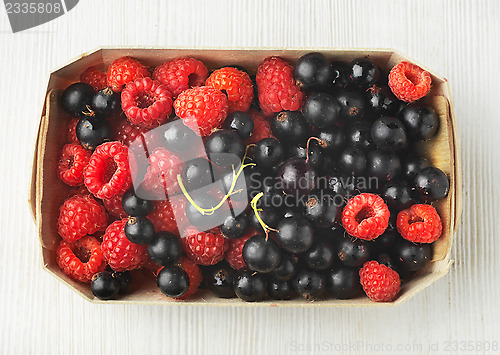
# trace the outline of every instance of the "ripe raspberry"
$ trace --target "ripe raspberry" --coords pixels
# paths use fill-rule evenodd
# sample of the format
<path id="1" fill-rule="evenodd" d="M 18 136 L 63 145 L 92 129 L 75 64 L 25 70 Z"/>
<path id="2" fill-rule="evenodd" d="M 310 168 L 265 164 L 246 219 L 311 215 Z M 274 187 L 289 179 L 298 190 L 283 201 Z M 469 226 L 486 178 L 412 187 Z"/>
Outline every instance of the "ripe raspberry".
<path id="1" fill-rule="evenodd" d="M 227 115 L 228 106 L 227 97 L 220 91 L 208 86 L 203 86 L 187 90 L 181 93 L 175 101 L 174 106 L 176 115 L 183 120 L 184 124 L 193 130 L 197 134 L 201 136 L 207 136 L 222 124 Z"/>
<path id="2" fill-rule="evenodd" d="M 108 226 L 105 232 L 101 246 L 105 258 L 111 268 L 116 271 L 121 271 L 137 269 L 147 262 L 148 258 L 147 253 L 147 245 L 140 245 L 132 243 L 127 239 L 124 231 L 124 227 L 128 220 L 127 218 L 114 222 Z"/>
<path id="3" fill-rule="evenodd" d="M 178 157 L 164 148 L 160 147 L 160 148 L 155 149 L 148 159 L 149 163 L 150 164 L 144 177 L 143 186 L 145 190 L 150 191 L 159 196 L 164 197 L 168 196 L 170 194 L 180 191 L 179 185 L 177 179 L 177 175 L 181 173 L 182 167 L 181 163 Z"/>
<path id="4" fill-rule="evenodd" d="M 219 228 L 215 228 L 205 232 L 199 232 L 195 227 L 189 227 L 186 231 L 186 236 L 182 240 L 183 247 L 186 254 L 189 258 L 198 264 L 205 265 L 214 265 L 223 259 L 225 253 L 229 246 L 226 238 L 222 234 Z"/>
<path id="5" fill-rule="evenodd" d="M 367 261 L 359 272 L 361 285 L 362 285 L 365 292 L 370 299 L 377 302 L 390 302 L 396 297 L 400 290 L 400 278 L 397 272 L 390 268 L 384 265 L 380 265 L 377 261 Z"/>
<path id="6" fill-rule="evenodd" d="M 206 81 L 206 85 L 225 92 L 228 98 L 228 113 L 239 111 L 247 112 L 250 107 L 254 94 L 252 81 L 247 73 L 232 67 L 224 67 L 213 72 Z"/>
<path id="7" fill-rule="evenodd" d="M 58 177 L 68 185 L 75 186 L 83 184 L 83 172 L 89 162 L 91 156 L 91 152 L 87 150 L 80 145 L 75 143 L 67 144 L 63 147 L 58 164 Z"/>
<path id="8" fill-rule="evenodd" d="M 166 86 L 163 85 L 159 82 L 147 77 L 134 80 L 126 85 L 121 94 L 121 99 L 122 109 L 130 122 L 138 126 L 149 128 L 156 127 L 167 122 L 170 114 L 172 113 L 172 97 Z"/>
<path id="9" fill-rule="evenodd" d="M 96 68 L 96 67 L 92 66 L 86 69 L 80 76 L 80 81 L 86 83 L 90 85 L 97 91 L 98 91 L 107 87 L 107 81 L 106 74 L 100 71 Z"/>
<path id="10" fill-rule="evenodd" d="M 269 121 L 263 116 L 261 112 L 253 109 L 249 111 L 250 116 L 254 119 L 254 129 L 251 137 L 245 140 L 245 144 L 254 144 L 262 139 L 267 138 L 275 138 L 271 130 Z"/>
<path id="11" fill-rule="evenodd" d="M 58 220 L 58 232 L 63 239 L 70 243 L 74 242 L 86 235 L 90 235 L 100 230 L 104 230 L 107 224 L 107 216 L 104 207 L 97 202 L 92 196 L 75 195 L 64 202 L 60 208 L 60 212 Z"/>
<path id="12" fill-rule="evenodd" d="M 409 62 L 403 61 L 392 68 L 390 72 L 388 85 L 396 97 L 401 100 L 407 102 L 413 102 L 425 96 L 430 91 L 432 78 L 429 73 L 418 66 Z"/>
<path id="13" fill-rule="evenodd" d="M 406 239 L 415 243 L 431 243 L 440 238 L 442 231 L 442 224 L 441 219 L 436 210 L 433 206 L 424 204 L 416 204 L 411 206 L 411 207 L 400 212 L 397 217 L 397 228 L 400 234 Z"/>
<path id="14" fill-rule="evenodd" d="M 303 94 L 297 86 L 293 77 L 293 67 L 278 57 L 268 57 L 259 66 L 257 71 L 256 80 L 258 89 L 260 106 L 265 116 L 270 115 L 275 112 L 279 112 L 284 110 L 293 111 L 299 110 L 302 104 Z"/>
<path id="15" fill-rule="evenodd" d="M 131 183 L 131 176 L 128 155 L 128 148 L 120 142 L 106 142 L 97 147 L 91 157 L 84 174 L 84 181 L 86 186 L 91 193 L 98 198 L 103 199 L 112 197 L 116 195 L 123 194 L 129 187 Z"/>
<path id="16" fill-rule="evenodd" d="M 156 201 L 155 204 L 155 208 L 148 216 L 148 217 L 155 227 L 155 231 L 167 231 L 179 236 L 180 234 L 179 227 L 182 231 L 188 223 L 187 218 L 183 212 L 185 209 L 186 200 L 184 198 L 175 198 L 170 200 Z M 177 221 L 174 213 L 174 209 L 182 212 L 177 214 L 177 217 L 182 217 Z"/>
<path id="17" fill-rule="evenodd" d="M 238 239 L 232 239 L 228 241 L 229 246 L 226 252 L 225 258 L 232 268 L 236 270 L 246 267 L 246 265 L 243 259 L 242 253 L 243 247 L 246 241 L 254 235 L 255 235 L 255 231 L 251 230 L 252 231 L 247 232 L 244 236 Z"/>
<path id="18" fill-rule="evenodd" d="M 118 92 L 122 91 L 124 85 L 137 79 L 146 77 L 150 77 L 150 74 L 146 67 L 142 65 L 139 61 L 133 58 L 129 57 L 123 57 L 116 60 L 108 67 L 107 74 L 107 85 L 111 87 L 113 91 Z"/>
<path id="19" fill-rule="evenodd" d="M 362 193 L 362 194 L 352 197 L 344 208 L 341 215 L 342 224 L 349 235 L 366 240 L 371 240 L 376 238 L 382 234 L 386 229 L 388 225 L 390 214 L 389 210 L 383 199 L 378 195 L 367 193 Z"/>
<path id="20" fill-rule="evenodd" d="M 74 279 L 83 282 L 90 282 L 93 275 L 104 270 L 106 267 L 106 263 L 98 240 L 92 236 L 86 236 L 73 243 L 61 241 L 56 252 L 56 260 L 62 271 Z"/>
<path id="21" fill-rule="evenodd" d="M 203 63 L 193 58 L 184 57 L 171 60 L 162 64 L 155 69 L 153 73 L 153 79 L 159 81 L 169 89 L 175 99 L 182 92 L 193 87 L 202 86 L 208 76 L 208 71 Z"/>
<path id="22" fill-rule="evenodd" d="M 78 143 L 79 145 L 79 142 L 76 135 L 76 127 L 80 119 L 76 118 L 70 118 L 68 122 L 66 130 L 66 135 L 68 143 Z"/>
<path id="23" fill-rule="evenodd" d="M 121 219 L 127 217 L 127 215 L 123 209 L 122 204 L 122 199 L 123 195 L 119 194 L 121 195 L 116 195 L 108 199 L 103 199 L 102 201 L 105 208 L 111 216 Z"/>
<path id="24" fill-rule="evenodd" d="M 197 292 L 202 280 L 202 274 L 199 266 L 191 260 L 183 256 L 180 266 L 184 269 L 187 274 L 189 278 L 189 286 L 186 292 L 181 296 L 174 299 L 183 300 L 187 299 Z"/>

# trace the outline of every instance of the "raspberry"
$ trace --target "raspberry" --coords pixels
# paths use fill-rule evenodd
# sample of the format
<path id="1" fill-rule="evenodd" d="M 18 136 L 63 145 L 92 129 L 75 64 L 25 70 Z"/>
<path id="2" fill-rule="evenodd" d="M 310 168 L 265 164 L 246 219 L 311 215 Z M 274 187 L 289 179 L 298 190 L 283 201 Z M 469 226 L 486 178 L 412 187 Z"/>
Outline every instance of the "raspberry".
<path id="1" fill-rule="evenodd" d="M 262 139 L 267 138 L 274 138 L 270 127 L 270 123 L 264 117 L 261 112 L 253 109 L 249 111 L 250 116 L 254 119 L 254 129 L 251 137 L 245 140 L 245 144 L 254 144 Z"/>
<path id="2" fill-rule="evenodd" d="M 166 86 L 163 85 L 159 82 L 147 77 L 134 80 L 126 85 L 121 94 L 121 99 L 122 109 L 130 122 L 138 126 L 149 128 L 156 127 L 167 122 L 170 114 L 172 113 L 172 97 Z"/>
<path id="3" fill-rule="evenodd" d="M 222 124 L 227 115 L 228 106 L 227 97 L 220 91 L 208 86 L 203 86 L 187 90 L 181 93 L 175 101 L 174 106 L 176 115 L 183 120 L 184 124 L 193 130 L 197 134 L 201 136 L 207 136 Z"/>
<path id="4" fill-rule="evenodd" d="M 77 118 L 71 118 L 68 122 L 66 130 L 66 135 L 68 143 L 79 143 L 79 142 L 76 135 L 76 127 L 79 121 L 79 119 Z"/>
<path id="5" fill-rule="evenodd" d="M 406 239 L 415 243 L 431 243 L 440 238 L 442 231 L 442 224 L 441 219 L 436 210 L 433 206 L 424 204 L 414 204 L 410 208 L 400 211 L 397 217 L 397 228 L 400 234 Z"/>
<path id="6" fill-rule="evenodd" d="M 167 231 L 174 234 L 179 235 L 179 228 L 183 229 L 187 224 L 187 218 L 183 212 L 185 209 L 186 200 L 181 198 L 175 198 L 169 201 L 170 200 L 156 201 L 155 205 L 155 209 L 148 216 L 148 217 L 155 227 L 155 231 Z M 174 213 L 174 209 L 177 211 L 183 211 L 177 214 L 177 217 L 182 217 L 182 219 L 177 221 Z"/>
<path id="7" fill-rule="evenodd" d="M 121 219 L 127 217 L 127 215 L 123 209 L 122 204 L 122 199 L 123 195 L 116 195 L 108 199 L 103 199 L 102 201 L 105 208 L 111 216 Z"/>
<path id="8" fill-rule="evenodd" d="M 228 243 L 226 238 L 222 234 L 219 228 L 215 228 L 205 232 L 199 232 L 195 227 L 191 227 L 186 230 L 186 237 L 182 238 L 182 242 L 185 253 L 189 258 L 198 264 L 205 265 L 214 265 L 223 259 L 225 253 L 228 248 Z"/>
<path id="9" fill-rule="evenodd" d="M 400 290 L 400 278 L 398 273 L 392 269 L 384 265 L 380 265 L 377 261 L 367 261 L 359 272 L 361 285 L 362 285 L 365 292 L 370 299 L 377 302 L 390 302 L 396 297 Z"/>
<path id="10" fill-rule="evenodd" d="M 103 253 L 98 240 L 92 236 L 86 236 L 73 243 L 61 241 L 56 252 L 56 260 L 62 271 L 74 279 L 83 282 L 90 282 L 93 275 L 104 270 L 106 266 Z"/>
<path id="11" fill-rule="evenodd" d="M 193 58 L 188 58 L 184 57 L 171 60 L 162 64 L 155 69 L 153 73 L 153 79 L 159 81 L 168 88 L 174 98 L 175 98 L 182 92 L 193 87 L 202 86 L 208 76 L 208 71 L 203 63 Z"/>
<path id="12" fill-rule="evenodd" d="M 383 234 L 388 225 L 390 214 L 389 210 L 383 199 L 378 195 L 367 193 L 363 193 L 350 199 L 344 208 L 341 215 L 342 224 L 348 234 L 355 237 L 366 240 L 372 240 Z"/>
<path id="13" fill-rule="evenodd" d="M 115 134 L 115 140 L 119 141 L 128 147 L 134 141 L 141 136 L 144 136 L 145 133 L 149 131 L 147 128 L 134 125 L 127 120 L 123 120 L 116 129 Z"/>
<path id="14" fill-rule="evenodd" d="M 247 266 L 246 265 L 243 259 L 242 253 L 243 247 L 246 241 L 254 235 L 255 235 L 255 231 L 252 230 L 246 234 L 242 237 L 238 239 L 232 239 L 228 241 L 229 246 L 225 256 L 226 260 L 230 265 L 233 269 L 237 270 Z"/>
<path id="15" fill-rule="evenodd" d="M 108 226 L 105 232 L 101 246 L 105 258 L 111 268 L 116 271 L 121 271 L 137 269 L 147 262 L 148 258 L 147 253 L 147 246 L 131 243 L 127 238 L 124 231 L 124 227 L 128 220 L 127 218 L 114 222 Z"/>
<path id="16" fill-rule="evenodd" d="M 425 96 L 430 91 L 432 78 L 429 73 L 418 66 L 409 62 L 403 61 L 392 68 L 389 74 L 389 78 L 388 85 L 396 97 L 401 100 L 407 102 L 413 102 Z"/>
<path id="17" fill-rule="evenodd" d="M 90 85 L 97 91 L 98 91 L 107 87 L 107 83 L 106 74 L 100 71 L 95 67 L 91 66 L 86 69 L 80 76 L 80 81 L 86 83 Z"/>
<path id="18" fill-rule="evenodd" d="M 107 74 L 107 84 L 116 92 L 122 91 L 124 85 L 137 79 L 146 77 L 150 77 L 150 74 L 146 67 L 141 64 L 140 62 L 133 58 L 129 57 L 123 57 L 116 60 L 108 67 Z"/>
<path id="19" fill-rule="evenodd" d="M 80 195 L 76 195 L 66 200 L 60 208 L 60 212 L 58 220 L 58 232 L 64 240 L 71 243 L 76 241 L 86 235 L 90 235 L 100 230 L 104 230 L 107 224 L 107 216 L 104 207 L 97 202 L 93 197 L 88 195 L 84 196 Z"/>
<path id="20" fill-rule="evenodd" d="M 91 156 L 91 152 L 87 150 L 80 145 L 75 143 L 67 144 L 63 147 L 58 164 L 58 177 L 69 186 L 77 186 L 83 184 L 83 172 L 89 162 Z"/>
<path id="21" fill-rule="evenodd" d="M 300 109 L 302 103 L 303 95 L 296 83 L 293 77 L 293 67 L 278 57 L 268 57 L 259 66 L 257 71 L 256 80 L 258 89 L 260 106 L 265 116 L 285 110 L 292 111 L 296 111 Z"/>
<path id="22" fill-rule="evenodd" d="M 131 183 L 131 176 L 128 157 L 128 148 L 120 142 L 106 142 L 97 147 L 91 157 L 84 174 L 84 182 L 89 191 L 98 198 L 103 199 L 112 197 L 125 192 L 129 187 Z"/>
<path id="23" fill-rule="evenodd" d="M 181 163 L 178 157 L 164 148 L 160 147 L 160 148 L 155 149 L 148 159 L 149 163 L 150 164 L 144 177 L 143 185 L 145 190 L 155 193 L 156 195 L 164 197 L 176 192 L 180 191 L 179 185 L 177 179 L 177 175 L 181 173 L 182 167 Z"/>
<path id="24" fill-rule="evenodd" d="M 189 286 L 186 292 L 181 296 L 174 299 L 180 300 L 184 300 L 190 297 L 195 294 L 202 281 L 202 274 L 199 266 L 191 260 L 187 258 L 183 257 L 180 266 L 184 269 L 187 274 L 189 278 Z"/>
<path id="25" fill-rule="evenodd" d="M 232 67 L 226 67 L 215 71 L 210 75 L 206 82 L 206 85 L 225 92 L 228 98 L 228 113 L 239 111 L 247 112 L 250 107 L 254 95 L 253 88 L 253 84 L 248 74 L 245 72 Z"/>

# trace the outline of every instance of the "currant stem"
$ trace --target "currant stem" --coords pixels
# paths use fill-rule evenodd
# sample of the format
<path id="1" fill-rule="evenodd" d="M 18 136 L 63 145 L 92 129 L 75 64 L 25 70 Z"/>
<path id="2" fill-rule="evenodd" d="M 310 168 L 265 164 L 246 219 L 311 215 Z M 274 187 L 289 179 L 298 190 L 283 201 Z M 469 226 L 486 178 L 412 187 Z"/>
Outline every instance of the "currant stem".
<path id="1" fill-rule="evenodd" d="M 266 240 L 267 240 L 269 232 L 270 231 L 279 232 L 278 230 L 270 227 L 264 222 L 260 216 L 259 211 L 263 211 L 262 210 L 257 208 L 257 204 L 258 200 L 265 194 L 263 192 L 259 192 L 251 201 L 250 204 L 255 213 L 256 217 L 264 231 L 266 236 Z"/>
<path id="2" fill-rule="evenodd" d="M 316 137 L 311 137 L 307 140 L 306 149 L 307 154 L 306 163 L 308 163 L 309 159 L 309 151 L 310 141 L 312 140 L 316 140 L 319 144 L 321 147 L 325 148 L 327 144 L 326 143 L 325 141 Z"/>

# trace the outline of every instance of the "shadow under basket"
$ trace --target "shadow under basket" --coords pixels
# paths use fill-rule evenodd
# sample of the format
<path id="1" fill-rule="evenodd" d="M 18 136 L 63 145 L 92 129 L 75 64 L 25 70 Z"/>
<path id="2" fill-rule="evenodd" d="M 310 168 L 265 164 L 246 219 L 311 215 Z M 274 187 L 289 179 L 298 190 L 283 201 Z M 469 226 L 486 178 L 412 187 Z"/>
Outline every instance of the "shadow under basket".
<path id="1" fill-rule="evenodd" d="M 296 49 L 208 49 L 120 48 L 108 47 L 83 54 L 50 74 L 46 95 L 35 148 L 29 202 L 40 240 L 44 268 L 73 290 L 91 302 L 103 302 L 92 295 L 89 285 L 72 280 L 60 270 L 56 262 L 56 249 L 60 240 L 57 230 L 58 209 L 66 198 L 70 188 L 57 178 L 56 169 L 60 152 L 66 141 L 65 131 L 67 118 L 57 102 L 61 91 L 71 83 L 79 80 L 79 76 L 88 66 L 96 66 L 104 70 L 116 59 L 123 56 L 135 57 L 147 66 L 153 67 L 173 58 L 188 56 L 200 59 L 210 70 L 225 65 L 239 65 L 250 70 L 253 75 L 261 60 L 269 56 L 279 56 L 294 64 L 300 56 L 313 51 L 323 53 L 328 59 L 347 62 L 360 57 L 367 57 L 387 71 L 402 60 L 413 61 L 397 51 L 384 49 L 344 49 L 322 48 Z M 130 294 L 106 303 L 201 305 L 219 306 L 286 307 L 392 306 L 402 303 L 442 277 L 449 271 L 451 265 L 450 250 L 461 212 L 461 169 L 455 119 L 447 80 L 416 62 L 432 74 L 432 88 L 426 99 L 439 115 L 440 127 L 437 135 L 431 140 L 418 145 L 417 150 L 429 159 L 432 164 L 442 170 L 450 179 L 450 191 L 446 198 L 433 204 L 442 218 L 443 230 L 441 238 L 434 243 L 432 262 L 416 277 L 402 285 L 401 293 L 394 302 L 380 303 L 371 301 L 365 296 L 347 300 L 332 299 L 309 301 L 299 298 L 287 301 L 264 301 L 247 303 L 236 298 L 232 299 L 218 298 L 207 290 L 201 290 L 189 300 L 177 301 L 167 298 L 158 290 L 154 276 L 142 270 L 133 271 L 134 284 Z"/>

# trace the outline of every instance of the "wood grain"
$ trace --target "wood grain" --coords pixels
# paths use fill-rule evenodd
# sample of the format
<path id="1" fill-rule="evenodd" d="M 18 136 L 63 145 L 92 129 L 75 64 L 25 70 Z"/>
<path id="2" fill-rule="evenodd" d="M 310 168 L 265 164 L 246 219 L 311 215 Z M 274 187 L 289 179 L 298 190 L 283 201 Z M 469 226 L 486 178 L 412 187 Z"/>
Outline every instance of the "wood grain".
<path id="1" fill-rule="evenodd" d="M 488 343 L 492 354 L 492 341 L 500 342 L 500 306 L 497 302 L 500 246 L 497 222 L 500 218 L 498 185 L 500 170 L 497 68 L 500 55 L 500 3 L 496 1 L 319 1 L 252 0 L 228 1 L 112 1 L 85 0 L 63 17 L 29 31 L 12 35 L 4 11 L 0 10 L 2 140 L 0 148 L 0 186 L 2 233 L 0 241 L 0 354 L 52 354 L 57 353 L 108 354 L 169 353 L 176 354 L 229 353 L 272 354 L 332 353 L 444 353 L 446 341 L 474 341 L 472 352 L 482 353 Z M 410 301 L 395 308 L 367 309 L 275 309 L 93 305 L 83 300 L 42 269 L 37 235 L 27 203 L 33 150 L 49 71 L 84 52 L 101 45 L 137 45 L 203 47 L 367 47 L 394 48 L 426 65 L 449 80 L 457 118 L 463 165 L 464 211 L 452 249 L 453 266 L 448 276 L 429 287 Z"/>

